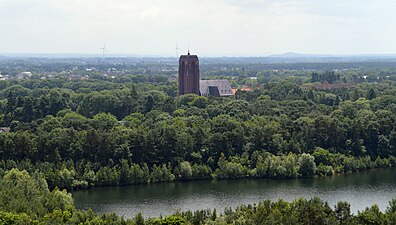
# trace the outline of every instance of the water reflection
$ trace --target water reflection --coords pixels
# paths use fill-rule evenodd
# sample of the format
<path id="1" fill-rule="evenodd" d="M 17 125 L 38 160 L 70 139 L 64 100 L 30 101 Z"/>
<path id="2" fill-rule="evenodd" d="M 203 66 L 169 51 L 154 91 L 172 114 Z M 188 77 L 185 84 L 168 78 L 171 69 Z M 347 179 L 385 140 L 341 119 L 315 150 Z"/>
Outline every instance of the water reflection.
<path id="1" fill-rule="evenodd" d="M 310 198 L 316 196 L 328 202 L 332 207 L 340 200 L 351 202 L 352 211 L 355 212 L 373 204 L 378 204 L 383 211 L 391 198 L 396 198 L 396 169 L 390 169 L 346 175 L 340 175 L 331 177 L 310 179 L 277 180 L 265 179 L 250 179 L 223 181 L 200 181 L 184 183 L 180 182 L 164 184 L 155 184 L 131 186 L 102 188 L 84 191 L 77 191 L 73 193 L 77 207 L 85 209 L 90 208 L 99 213 L 110 212 L 115 212 L 120 215 L 130 218 L 140 212 L 147 217 L 151 217 L 169 214 L 177 210 L 191 210 L 211 208 L 215 208 L 222 211 L 226 207 L 235 207 L 241 204 L 252 204 L 267 199 L 273 200 L 284 199 L 290 201 L 300 197 Z"/>

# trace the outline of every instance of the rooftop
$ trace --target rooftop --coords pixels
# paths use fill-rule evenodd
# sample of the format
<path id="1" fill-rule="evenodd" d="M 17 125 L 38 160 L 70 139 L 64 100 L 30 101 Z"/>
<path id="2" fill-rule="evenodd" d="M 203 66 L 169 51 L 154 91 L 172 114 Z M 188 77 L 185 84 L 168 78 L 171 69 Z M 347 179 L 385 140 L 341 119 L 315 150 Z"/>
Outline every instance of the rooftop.
<path id="1" fill-rule="evenodd" d="M 200 80 L 200 92 L 202 96 L 218 96 L 223 97 L 228 96 L 232 96 L 233 94 L 231 86 L 228 80 Z"/>

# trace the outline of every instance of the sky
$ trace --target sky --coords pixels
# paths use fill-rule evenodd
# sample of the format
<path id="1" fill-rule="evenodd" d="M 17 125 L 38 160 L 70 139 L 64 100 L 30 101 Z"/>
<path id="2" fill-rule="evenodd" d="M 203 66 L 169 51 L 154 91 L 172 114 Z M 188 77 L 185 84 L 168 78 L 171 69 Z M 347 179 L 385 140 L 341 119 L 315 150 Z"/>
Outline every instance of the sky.
<path id="1" fill-rule="evenodd" d="M 105 43 L 108 54 L 125 54 L 171 56 L 176 56 L 176 44 L 180 47 L 179 54 L 190 48 L 192 53 L 207 56 L 262 56 L 292 52 L 311 54 L 396 54 L 396 0 L 391 0 L 0 0 L 0 54 L 11 53 L 100 54 Z"/>

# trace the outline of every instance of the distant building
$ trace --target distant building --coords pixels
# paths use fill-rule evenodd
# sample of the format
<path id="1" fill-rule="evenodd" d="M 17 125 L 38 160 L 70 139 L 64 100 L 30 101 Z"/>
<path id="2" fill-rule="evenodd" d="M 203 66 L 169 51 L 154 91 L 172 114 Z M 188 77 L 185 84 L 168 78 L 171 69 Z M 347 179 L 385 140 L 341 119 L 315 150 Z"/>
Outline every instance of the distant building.
<path id="1" fill-rule="evenodd" d="M 180 59 L 179 59 L 178 86 L 179 91 L 178 94 L 181 95 L 193 93 L 194 94 L 200 95 L 200 86 L 199 82 L 200 78 L 199 69 L 199 60 L 197 55 L 190 55 L 189 51 L 187 55 L 181 55 Z"/>
<path id="2" fill-rule="evenodd" d="M 9 80 L 10 79 L 9 75 L 1 75 L 0 73 L 0 80 Z"/>
<path id="3" fill-rule="evenodd" d="M 27 78 L 33 77 L 32 76 L 32 72 L 26 71 L 27 72 L 22 72 L 16 75 L 17 78 L 20 79 L 28 77 Z"/>
<path id="4" fill-rule="evenodd" d="M 232 88 L 228 80 L 200 80 L 199 60 L 197 55 L 190 55 L 189 51 L 187 55 L 181 55 L 179 60 L 178 83 L 178 95 L 191 94 L 195 94 L 203 96 L 213 96 L 220 97 L 233 96 Z"/>
<path id="5" fill-rule="evenodd" d="M 89 75 L 88 75 L 72 74 L 68 76 L 69 80 L 87 80 L 89 79 Z"/>
<path id="6" fill-rule="evenodd" d="M 10 132 L 10 127 L 0 127 L 0 133 L 6 133 Z"/>
<path id="7" fill-rule="evenodd" d="M 200 94 L 203 96 L 210 96 L 223 97 L 230 96 L 234 95 L 230 84 L 228 80 L 201 80 L 200 83 Z"/>
<path id="8" fill-rule="evenodd" d="M 236 88 L 232 89 L 232 91 L 234 95 L 239 91 L 251 91 L 255 90 L 251 87 L 239 87 L 241 88 Z"/>

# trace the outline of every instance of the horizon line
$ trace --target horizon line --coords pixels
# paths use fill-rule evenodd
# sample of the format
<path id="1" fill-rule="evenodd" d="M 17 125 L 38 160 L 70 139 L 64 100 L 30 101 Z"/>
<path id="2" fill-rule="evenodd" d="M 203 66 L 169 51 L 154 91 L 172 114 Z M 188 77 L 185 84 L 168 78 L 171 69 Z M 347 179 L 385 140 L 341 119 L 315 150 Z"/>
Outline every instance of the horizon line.
<path id="1" fill-rule="evenodd" d="M 213 53 L 199 54 L 203 58 L 254 58 L 329 58 L 334 57 L 338 58 L 349 57 L 396 57 L 396 53 L 363 53 L 351 54 L 339 53 L 341 54 L 333 53 L 310 53 L 288 52 L 283 53 L 265 54 L 217 54 Z M 61 57 L 66 58 L 83 57 L 90 58 L 101 58 L 104 56 L 99 53 L 0 53 L 0 58 L 4 57 L 5 58 L 21 57 L 22 58 L 30 57 L 39 58 L 43 58 L 53 56 Z M 170 54 L 145 54 L 123 53 L 112 53 L 106 54 L 105 58 L 125 57 L 146 58 L 179 58 L 174 55 Z"/>

